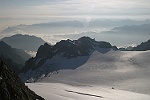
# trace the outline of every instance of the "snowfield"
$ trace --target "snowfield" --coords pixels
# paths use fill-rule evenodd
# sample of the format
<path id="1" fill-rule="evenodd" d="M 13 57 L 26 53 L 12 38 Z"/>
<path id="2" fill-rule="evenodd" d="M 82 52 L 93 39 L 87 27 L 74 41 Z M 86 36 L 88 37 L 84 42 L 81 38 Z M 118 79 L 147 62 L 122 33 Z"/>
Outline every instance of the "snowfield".
<path id="1" fill-rule="evenodd" d="M 56 72 L 50 73 L 48 75 L 44 75 L 39 79 L 37 83 L 28 83 L 27 85 L 38 94 L 42 96 L 48 100 L 150 100 L 150 85 L 149 87 L 150 81 L 150 66 L 149 61 L 150 55 L 150 51 L 114 51 L 112 50 L 106 53 L 101 53 L 97 51 L 94 51 L 91 55 L 86 62 L 79 67 L 75 69 L 70 69 L 60 70 Z M 69 65 L 73 65 L 74 66 L 73 60 L 69 60 L 71 61 Z M 61 64 L 61 58 L 60 60 L 59 64 Z M 77 62 L 77 60 L 74 61 Z M 113 87 L 114 89 L 111 88 Z"/>
<path id="2" fill-rule="evenodd" d="M 100 86 L 72 86 L 59 83 L 27 83 L 28 87 L 33 90 L 38 94 L 45 98 L 47 100 L 150 100 L 150 95 L 148 95 L 136 93 L 131 92 L 127 91 L 113 89 L 109 88 L 105 88 Z"/>

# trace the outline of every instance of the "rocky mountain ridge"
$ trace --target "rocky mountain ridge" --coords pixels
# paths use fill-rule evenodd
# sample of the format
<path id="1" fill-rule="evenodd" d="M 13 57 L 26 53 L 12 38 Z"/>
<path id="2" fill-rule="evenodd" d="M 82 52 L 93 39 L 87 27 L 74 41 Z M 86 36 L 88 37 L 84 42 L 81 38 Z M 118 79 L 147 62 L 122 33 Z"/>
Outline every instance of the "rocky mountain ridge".
<path id="1" fill-rule="evenodd" d="M 82 37 L 77 40 L 63 40 L 59 42 L 54 45 L 50 45 L 46 43 L 44 45 L 40 46 L 37 52 L 36 57 L 32 58 L 31 58 L 27 61 L 26 62 L 25 66 L 22 70 L 22 73 L 25 73 L 20 76 L 24 79 L 25 77 L 25 80 L 29 78 L 31 78 L 32 75 L 38 75 L 35 77 L 39 77 L 43 74 L 45 74 L 45 75 L 51 72 L 64 69 L 75 69 L 86 62 L 92 53 L 93 52 L 96 50 L 102 53 L 105 53 L 111 50 L 112 49 L 116 50 L 117 49 L 110 44 L 110 43 L 102 41 L 99 42 L 94 39 L 92 39 L 88 37 Z M 31 74 L 32 73 L 31 77 L 29 74 L 29 73 Z M 71 63 L 73 64 L 74 62 L 74 65 L 71 65 Z M 31 72 L 34 71 L 36 72 Z M 28 75 L 28 78 L 27 77 Z"/>
<path id="2" fill-rule="evenodd" d="M 150 50 L 150 38 L 148 41 L 144 42 L 143 42 L 139 45 L 138 46 L 133 48 L 133 51 L 143 51 Z"/>

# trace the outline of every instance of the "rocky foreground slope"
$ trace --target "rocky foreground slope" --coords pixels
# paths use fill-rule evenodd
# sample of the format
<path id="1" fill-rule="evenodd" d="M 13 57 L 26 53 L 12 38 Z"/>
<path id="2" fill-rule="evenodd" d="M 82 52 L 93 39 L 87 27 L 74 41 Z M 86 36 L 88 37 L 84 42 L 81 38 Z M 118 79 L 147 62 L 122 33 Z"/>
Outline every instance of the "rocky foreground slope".
<path id="1" fill-rule="evenodd" d="M 2 60 L 1 58 L 0 60 L 0 100 L 45 100 L 42 97 L 36 94 L 32 91 L 26 86 L 25 85 L 13 71 L 8 68 L 7 64 L 5 64 Z"/>

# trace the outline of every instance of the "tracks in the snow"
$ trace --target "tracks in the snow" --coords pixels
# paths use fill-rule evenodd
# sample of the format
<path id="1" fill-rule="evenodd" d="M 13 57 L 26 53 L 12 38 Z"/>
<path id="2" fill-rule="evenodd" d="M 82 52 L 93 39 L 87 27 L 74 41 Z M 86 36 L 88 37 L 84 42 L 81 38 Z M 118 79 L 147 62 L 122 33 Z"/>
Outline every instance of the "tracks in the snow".
<path id="1" fill-rule="evenodd" d="M 90 96 L 99 98 L 103 98 L 103 97 L 98 95 L 85 93 L 73 91 L 68 90 L 64 90 L 71 93 L 74 93 L 82 95 Z"/>

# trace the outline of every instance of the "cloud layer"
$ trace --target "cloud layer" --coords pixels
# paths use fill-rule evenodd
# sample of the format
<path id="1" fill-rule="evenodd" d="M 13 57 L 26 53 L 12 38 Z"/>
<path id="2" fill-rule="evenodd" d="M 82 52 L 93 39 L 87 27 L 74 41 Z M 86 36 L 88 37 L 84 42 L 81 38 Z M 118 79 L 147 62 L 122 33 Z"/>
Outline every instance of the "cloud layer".
<path id="1" fill-rule="evenodd" d="M 6 26 L 20 24 L 30 24 L 43 22 L 63 20 L 68 20 L 83 19 L 87 21 L 89 21 L 95 18 L 121 18 L 128 19 L 126 18 L 139 19 L 148 19 L 150 16 L 150 1 L 148 0 L 0 0 L 0 15 L 1 13 L 0 20 L 1 24 L 0 27 L 0 31 L 3 26 Z"/>
<path id="2" fill-rule="evenodd" d="M 62 0 L 31 0 L 20 0 L 22 1 L 16 0 L 7 1 L 5 0 L 1 0 L 0 6 L 1 10 L 0 11 L 2 15 L 1 18 L 3 18 L 7 16 L 12 17 L 38 17 L 36 16 L 42 17 L 61 16 L 76 16 L 80 17 L 85 16 L 98 17 L 111 15 L 112 17 L 115 16 L 131 16 L 135 15 L 142 16 L 149 16 L 150 14 L 150 1 L 148 0 L 105 0 Z"/>

